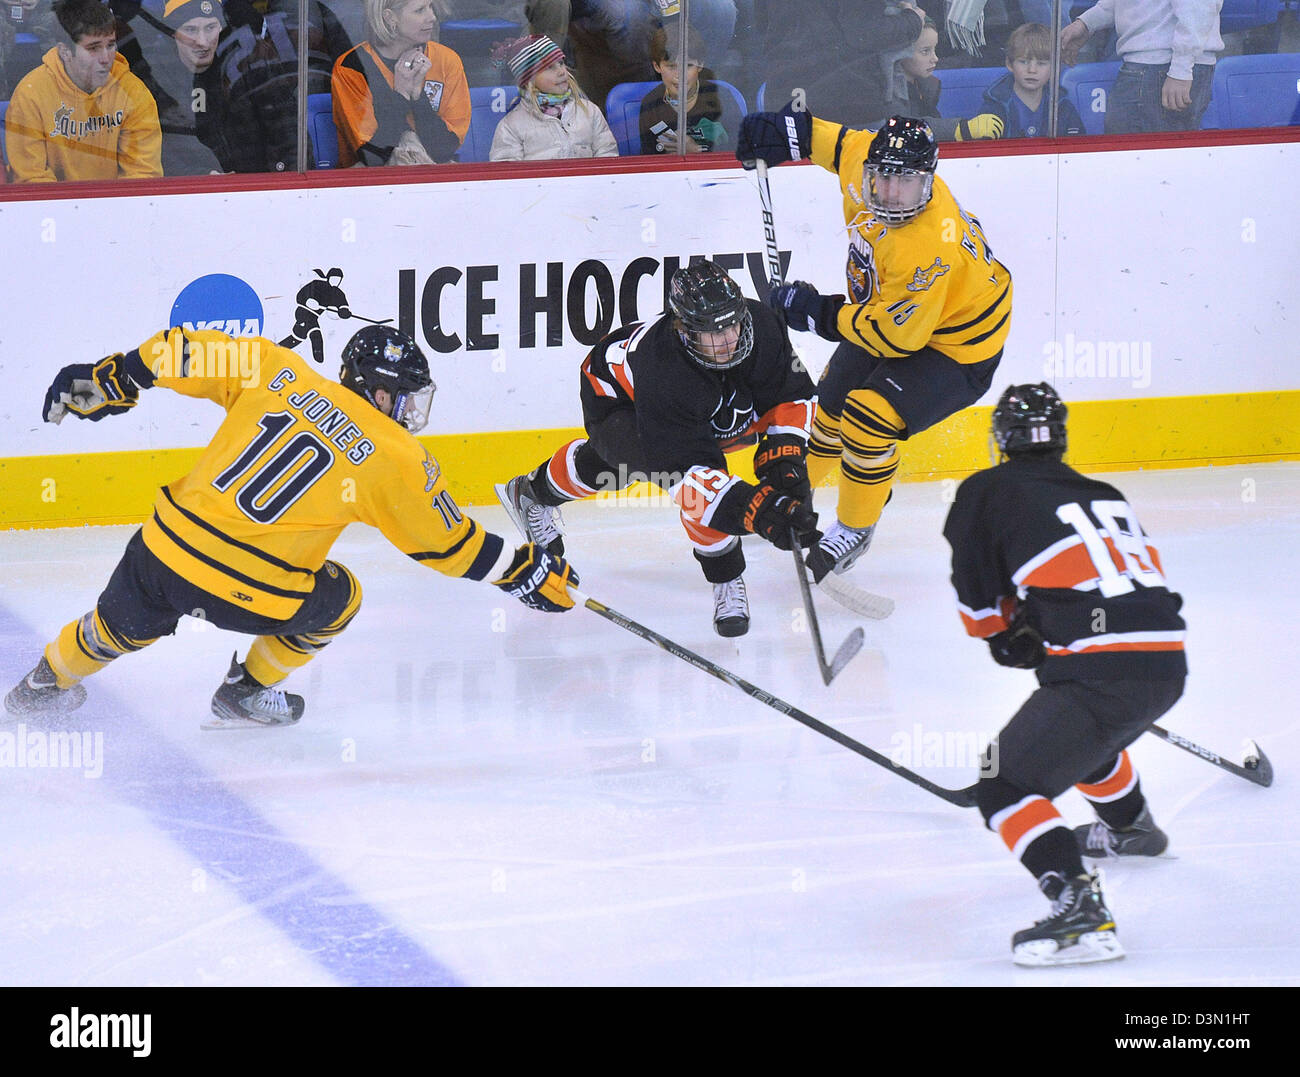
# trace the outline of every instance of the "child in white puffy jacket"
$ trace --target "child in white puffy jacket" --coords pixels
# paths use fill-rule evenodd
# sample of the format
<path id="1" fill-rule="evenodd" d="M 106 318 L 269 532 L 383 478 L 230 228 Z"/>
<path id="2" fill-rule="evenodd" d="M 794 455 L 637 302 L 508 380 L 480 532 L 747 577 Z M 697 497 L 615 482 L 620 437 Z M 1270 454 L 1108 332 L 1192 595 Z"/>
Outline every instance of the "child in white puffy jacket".
<path id="1" fill-rule="evenodd" d="M 512 42 L 501 50 L 499 57 L 509 68 L 519 88 L 519 96 L 497 127 L 489 155 L 491 161 L 518 160 L 545 160 L 618 156 L 618 146 L 601 110 L 584 96 L 566 67 L 562 51 L 546 36 L 533 35 Z"/>

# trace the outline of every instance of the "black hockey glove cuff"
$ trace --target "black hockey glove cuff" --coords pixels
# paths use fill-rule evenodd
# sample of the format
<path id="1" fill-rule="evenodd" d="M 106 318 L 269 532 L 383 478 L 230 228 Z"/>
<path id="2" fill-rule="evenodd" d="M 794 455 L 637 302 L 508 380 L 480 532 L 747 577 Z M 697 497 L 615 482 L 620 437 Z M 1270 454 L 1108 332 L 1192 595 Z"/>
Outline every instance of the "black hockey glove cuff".
<path id="1" fill-rule="evenodd" d="M 999 664 L 1013 668 L 1036 669 L 1045 661 L 1046 652 L 1043 640 L 1031 626 L 1023 623 L 1017 624 L 1013 623 L 1012 627 L 987 639 L 993 659 Z"/>
<path id="2" fill-rule="evenodd" d="M 757 447 L 754 458 L 754 470 L 759 483 L 771 485 L 781 492 L 802 500 L 807 499 L 810 493 L 810 484 L 806 460 L 806 442 L 798 436 L 786 434 L 770 436 L 763 439 Z"/>
<path id="3" fill-rule="evenodd" d="M 806 159 L 811 156 L 812 116 L 806 111 L 795 111 L 792 104 L 788 104 L 779 112 L 760 112 L 748 114 L 742 119 L 737 139 L 736 157 L 748 168 L 752 168 L 756 159 L 761 159 L 771 167 L 788 161 Z"/>
<path id="4" fill-rule="evenodd" d="M 568 594 L 567 588 L 570 584 L 577 585 L 579 581 L 577 574 L 563 558 L 554 556 L 530 542 L 518 548 L 514 558 L 502 578 L 491 582 L 531 608 L 546 612 L 563 612 L 574 607 L 574 598 Z"/>
<path id="5" fill-rule="evenodd" d="M 132 351 L 133 363 L 120 353 L 109 356 L 94 364 L 74 364 L 62 368 L 47 391 L 42 408 L 42 420 L 59 424 L 68 413 L 96 422 L 108 415 L 121 414 L 136 405 L 140 386 L 131 374 L 142 372 L 149 377 L 144 387 L 152 385 L 153 377 L 142 364 L 138 352 Z"/>
<path id="6" fill-rule="evenodd" d="M 839 343 L 842 339 L 836 324 L 839 311 L 846 299 L 843 295 L 823 296 L 811 285 L 805 282 L 794 282 L 772 288 L 767 298 L 767 304 L 790 329 L 797 331 L 811 331 L 828 340 Z"/>
<path id="7" fill-rule="evenodd" d="M 772 485 L 764 484 L 756 489 L 746 506 L 743 523 L 746 529 L 783 550 L 792 549 L 791 532 L 794 532 L 801 547 L 811 546 L 822 537 L 816 529 L 817 517 L 805 501 L 776 491 Z"/>

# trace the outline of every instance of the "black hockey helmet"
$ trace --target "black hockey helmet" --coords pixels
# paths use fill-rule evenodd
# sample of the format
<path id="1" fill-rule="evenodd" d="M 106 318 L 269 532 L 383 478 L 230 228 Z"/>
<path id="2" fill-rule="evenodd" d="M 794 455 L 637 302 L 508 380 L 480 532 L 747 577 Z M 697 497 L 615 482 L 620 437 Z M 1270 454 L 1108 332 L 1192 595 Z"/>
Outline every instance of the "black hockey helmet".
<path id="1" fill-rule="evenodd" d="M 932 129 L 923 119 L 893 116 L 880 128 L 870 145 L 863 167 L 864 194 L 873 215 L 889 224 L 905 223 L 918 215 L 929 202 L 938 155 L 938 144 Z M 879 182 L 886 177 L 899 177 L 887 183 Z"/>
<path id="2" fill-rule="evenodd" d="M 427 424 L 431 399 L 436 388 L 431 377 L 428 362 L 418 345 L 408 334 L 392 326 L 370 325 L 356 332 L 344 347 L 339 381 L 378 408 L 374 390 L 385 389 L 393 397 L 392 418 L 414 434 Z"/>
<path id="3" fill-rule="evenodd" d="M 992 434 L 998 449 L 1009 456 L 1019 453 L 1063 452 L 1067 445 L 1066 421 L 1069 410 L 1048 383 L 1010 385 L 1002 394 L 992 414 Z"/>
<path id="4" fill-rule="evenodd" d="M 709 370 L 723 370 L 735 367 L 748 357 L 753 348 L 754 336 L 752 317 L 741 290 L 725 269 L 713 262 L 702 261 L 676 270 L 670 282 L 669 307 L 675 319 L 678 335 L 686 351 L 699 365 Z M 728 339 L 731 327 L 738 327 L 734 341 Z"/>

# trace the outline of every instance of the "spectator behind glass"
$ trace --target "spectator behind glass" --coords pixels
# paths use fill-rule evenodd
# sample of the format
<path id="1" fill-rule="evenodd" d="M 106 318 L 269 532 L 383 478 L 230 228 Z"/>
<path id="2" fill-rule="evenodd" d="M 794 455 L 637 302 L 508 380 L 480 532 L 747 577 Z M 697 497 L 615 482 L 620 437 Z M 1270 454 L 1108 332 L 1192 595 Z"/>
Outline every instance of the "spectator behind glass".
<path id="1" fill-rule="evenodd" d="M 228 126 L 233 154 L 227 167 L 239 172 L 279 172 L 296 168 L 298 135 L 297 123 L 298 51 L 305 39 L 307 54 L 307 95 L 332 92 L 331 73 L 335 59 L 348 52 L 352 44 L 334 11 L 318 0 L 308 0 L 306 35 L 299 28 L 298 0 L 271 0 L 265 15 L 251 10 L 237 23 L 232 6 L 226 8 L 233 25 L 219 46 L 218 59 L 228 100 Z"/>
<path id="2" fill-rule="evenodd" d="M 1211 97 L 1216 54 L 1224 48 L 1218 25 L 1223 0 L 1104 0 L 1082 14 L 1062 31 L 1060 41 L 1062 60 L 1071 65 L 1077 61 L 1080 48 L 1093 33 L 1114 27 L 1118 36 L 1116 50 L 1123 63 L 1115 85 L 1108 97 L 1104 129 L 1106 134 L 1187 130 L 1198 129 Z"/>
<path id="3" fill-rule="evenodd" d="M 433 40 L 437 25 L 431 0 L 364 0 L 369 38 L 338 59 L 333 69 L 333 113 L 339 136 L 340 166 L 442 163 L 451 161 L 467 133 L 471 115 L 470 97 L 464 69 L 458 55 Z"/>
<path id="4" fill-rule="evenodd" d="M 198 175 L 228 171 L 221 158 L 228 156 L 224 143 L 226 107 L 220 73 L 215 64 L 218 40 L 226 22 L 220 0 L 165 0 L 160 31 L 149 36 L 141 26 L 136 34 L 146 61 L 139 69 L 140 77 L 153 96 L 158 109 L 162 138 L 162 167 L 165 176 Z"/>
<path id="5" fill-rule="evenodd" d="M 642 154 L 707 152 L 732 149 L 742 117 L 730 95 L 719 90 L 715 82 L 700 78 L 705 55 L 703 39 L 693 30 L 688 30 L 688 58 L 684 64 L 678 62 L 679 30 L 674 27 L 655 30 L 650 39 L 650 56 L 662 83 L 643 98 L 639 113 L 640 150 Z M 679 137 L 677 126 L 678 101 L 685 93 L 688 129 L 684 138 Z"/>
<path id="6" fill-rule="evenodd" d="M 508 67 L 519 88 L 520 98 L 497 126 L 489 157 L 491 161 L 520 160 L 543 160 L 618 156 L 618 146 L 602 112 L 585 97 L 568 71 L 563 53 L 557 45 L 545 36 L 533 35 L 511 42 L 493 55 Z"/>
<path id="7" fill-rule="evenodd" d="M 37 59 L 55 45 L 58 25 L 52 9 L 52 0 L 6 0 L 0 8 L 0 100 L 7 100 L 18 83 L 36 64 L 26 62 L 30 58 Z M 35 47 L 20 45 L 17 40 L 18 34 L 27 34 L 36 37 Z"/>
<path id="8" fill-rule="evenodd" d="M 882 104 L 889 95 L 894 63 L 904 50 L 912 49 L 923 28 L 924 14 L 913 4 L 888 0 L 800 0 L 785 6 L 770 19 L 764 47 L 766 81 L 765 108 L 773 111 L 794 98 L 798 108 L 833 122 L 861 129 L 887 118 Z"/>
<path id="9" fill-rule="evenodd" d="M 1011 138 L 1049 136 L 1051 132 L 1049 113 L 1050 96 L 1049 87 L 1052 63 L 1052 32 L 1046 24 L 1026 23 L 1016 28 L 1009 37 L 1006 49 L 1006 66 L 1009 72 L 984 92 L 982 113 L 998 116 L 1003 125 L 1002 137 Z M 1084 129 L 1080 116 L 1064 90 L 1059 90 L 1056 135 L 1069 136 L 1084 134 Z"/>
<path id="10" fill-rule="evenodd" d="M 567 35 L 571 41 L 578 80 L 596 102 L 602 106 L 614 84 L 655 80 L 649 49 L 650 37 L 657 28 L 667 28 L 671 34 L 679 29 L 681 0 L 527 0 L 527 15 L 534 30 L 548 35 L 561 44 Z M 734 35 L 737 16 L 735 0 L 690 0 L 690 26 L 701 34 L 710 56 L 723 57 Z"/>
<path id="11" fill-rule="evenodd" d="M 60 28 L 58 44 L 44 55 L 41 66 L 24 77 L 15 90 L 6 117 L 7 149 L 15 182 L 54 182 L 161 176 L 161 136 L 157 108 L 145 85 L 129 71 L 126 60 L 116 54 L 115 16 L 97 0 L 65 0 L 54 7 Z"/>

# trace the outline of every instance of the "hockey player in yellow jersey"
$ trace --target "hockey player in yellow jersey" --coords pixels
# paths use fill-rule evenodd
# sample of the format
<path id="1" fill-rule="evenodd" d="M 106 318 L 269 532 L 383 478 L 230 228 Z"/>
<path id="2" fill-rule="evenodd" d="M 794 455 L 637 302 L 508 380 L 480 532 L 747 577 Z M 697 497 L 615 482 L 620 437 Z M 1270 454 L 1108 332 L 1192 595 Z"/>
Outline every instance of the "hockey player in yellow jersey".
<path id="1" fill-rule="evenodd" d="M 933 132 L 923 120 L 894 116 L 875 134 L 827 122 L 788 106 L 781 112 L 746 115 L 738 139 L 737 157 L 748 164 L 760 158 L 770 165 L 807 158 L 838 175 L 849 236 L 846 295 L 823 295 L 803 281 L 773 287 L 768 301 L 793 330 L 812 331 L 838 344 L 818 384 L 818 412 L 808 450 L 809 477 L 814 487 L 839 467 L 838 519 L 809 553 L 806 563 L 818 583 L 829 571 L 844 572 L 868 548 L 900 463 L 897 444 L 977 401 L 989 389 L 1009 332 L 1012 297 L 1011 274 L 994 256 L 978 220 L 963 210 L 936 171 L 938 152 Z"/>
<path id="2" fill-rule="evenodd" d="M 61 629 L 33 671 L 5 697 L 6 709 L 15 716 L 75 710 L 85 699 L 84 677 L 174 631 L 181 615 L 199 615 L 216 627 L 257 636 L 242 663 L 236 659 L 212 701 L 212 728 L 290 724 L 301 717 L 305 701 L 276 687 L 344 630 L 361 605 L 361 587 L 349 571 L 326 555 L 347 524 L 360 521 L 376 526 L 403 554 L 448 576 L 490 582 L 535 609 L 558 613 L 574 606 L 566 587 L 578 580 L 564 560 L 528 543 L 516 550 L 460 511 L 448 490 L 439 464 L 414 436 L 425 425 L 434 388 L 425 355 L 407 334 L 387 326 L 369 326 L 353 336 L 343 351 L 339 383 L 328 380 L 294 353 L 268 340 L 173 328 L 157 334 L 132 352 L 62 369 L 47 393 L 41 416 L 58 424 L 68 413 L 93 421 L 134 408 L 141 390 L 156 387 L 216 401 L 228 415 L 190 474 L 161 488 L 151 517 L 135 535 L 94 609 Z"/>

